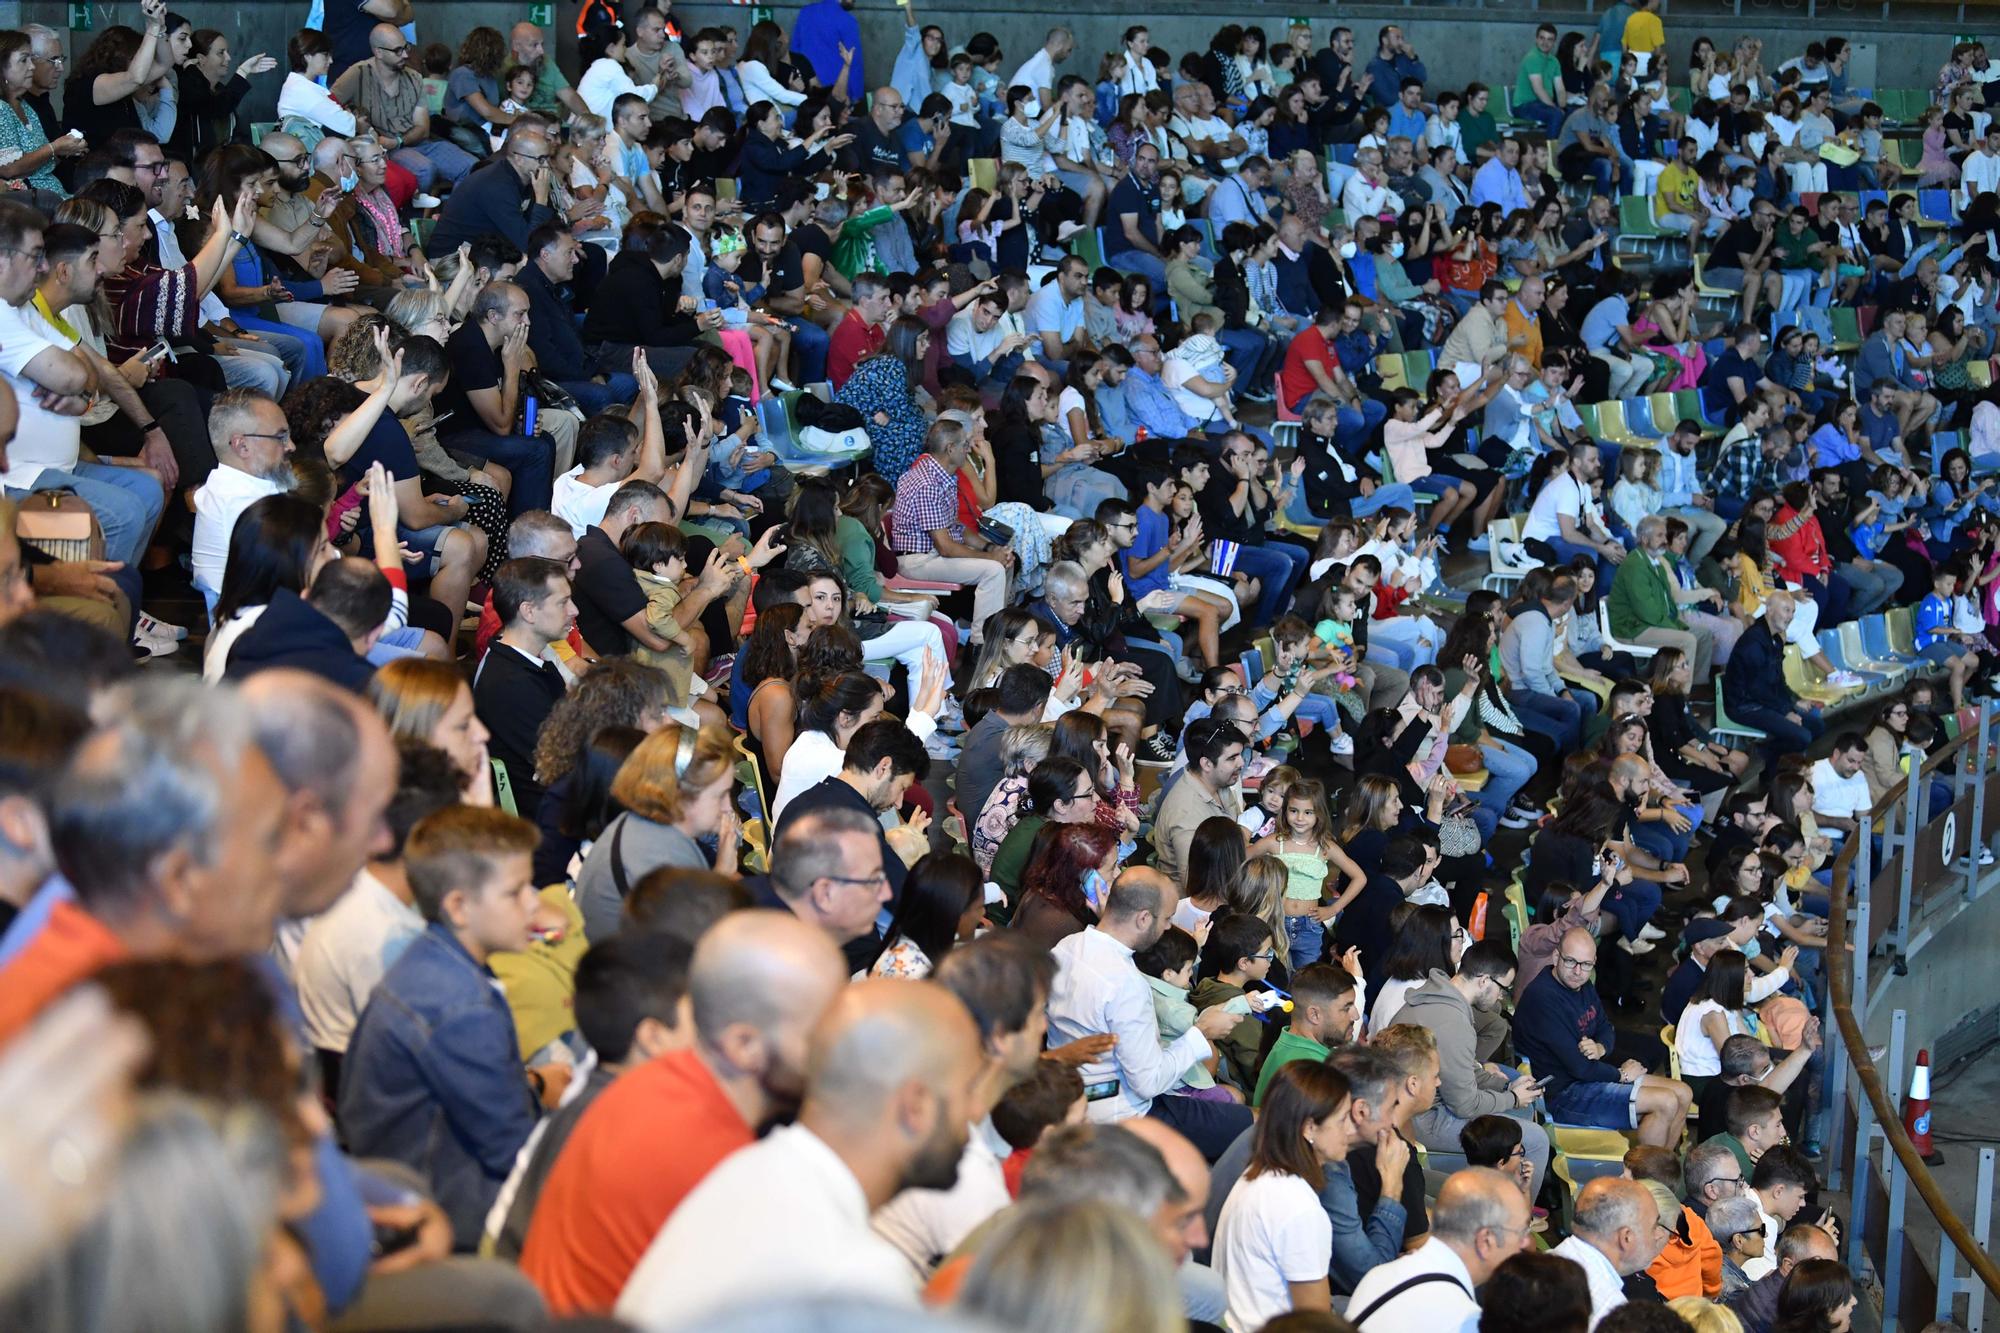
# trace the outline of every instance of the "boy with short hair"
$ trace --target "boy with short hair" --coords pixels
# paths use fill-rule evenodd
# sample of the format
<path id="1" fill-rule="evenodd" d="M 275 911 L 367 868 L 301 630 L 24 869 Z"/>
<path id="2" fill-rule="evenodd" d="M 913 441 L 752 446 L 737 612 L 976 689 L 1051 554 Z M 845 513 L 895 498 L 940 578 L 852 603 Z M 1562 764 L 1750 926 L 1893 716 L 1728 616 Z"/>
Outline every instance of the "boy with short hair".
<path id="1" fill-rule="evenodd" d="M 1219 914 L 1203 947 L 1205 970 L 1211 975 L 1196 983 L 1189 997 L 1197 1013 L 1236 1001 L 1243 1018 L 1223 1038 L 1213 1043 L 1226 1060 L 1229 1083 L 1247 1096 L 1256 1086 L 1262 1053 L 1263 1025 L 1248 1002 L 1248 983 L 1263 982 L 1275 957 L 1273 933 L 1267 921 L 1244 913 Z M 1266 993 L 1265 1000 L 1278 998 Z"/>
<path id="2" fill-rule="evenodd" d="M 530 858 L 539 838 L 533 824 L 495 809 L 456 805 L 427 817 L 412 830 L 404 848 L 404 866 L 414 900 L 429 925 L 382 978 L 361 1015 L 344 1061 L 338 1120 L 344 1137 L 355 1156 L 380 1156 L 403 1162 L 425 1178 L 435 1199 L 451 1219 L 456 1249 L 470 1250 L 479 1243 L 483 1222 L 539 1116 L 534 1074 L 524 1074 L 512 1013 L 487 962 L 494 953 L 527 949 L 537 903 Z"/>

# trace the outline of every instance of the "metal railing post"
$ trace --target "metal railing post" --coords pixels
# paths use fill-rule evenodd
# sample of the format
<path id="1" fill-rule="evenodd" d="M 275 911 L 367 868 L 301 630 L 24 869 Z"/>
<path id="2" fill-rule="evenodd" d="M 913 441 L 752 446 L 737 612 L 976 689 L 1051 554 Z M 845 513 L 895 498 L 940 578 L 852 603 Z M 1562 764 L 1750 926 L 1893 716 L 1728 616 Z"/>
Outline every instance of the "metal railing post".
<path id="1" fill-rule="evenodd" d="M 1916 846 L 1922 789 L 1928 785 L 1919 764 L 1913 759 L 1910 779 L 1906 782 L 1901 811 L 1903 830 L 1901 840 L 1902 859 L 1896 928 L 1896 948 L 1899 969 L 1908 952 L 1911 925 Z M 1856 830 L 1858 836 L 1866 830 Z"/>
<path id="2" fill-rule="evenodd" d="M 1989 1249 L 1993 1216 L 1993 1192 L 1996 1163 L 1996 1149 L 1984 1146 L 1980 1152 L 1978 1171 L 1974 1231 L 1974 1238 L 1981 1252 Z M 1967 1326 L 1971 1333 L 1982 1333 L 1986 1289 L 1975 1272 L 1965 1283 L 1968 1295 L 1968 1317 Z"/>
<path id="3" fill-rule="evenodd" d="M 1864 1271 L 1865 1241 L 1871 1166 L 1871 1141 L 1874 1131 L 1873 1105 L 1867 1096 L 1863 1095 L 1856 1099 L 1856 1135 L 1852 1155 L 1852 1177 L 1850 1183 L 1850 1223 L 1845 1236 L 1847 1253 L 1845 1261 L 1850 1271 L 1857 1273 Z"/>
<path id="4" fill-rule="evenodd" d="M 1890 1075 L 1887 1091 L 1892 1106 L 1898 1115 L 1902 1115 L 1904 1095 L 1902 1075 L 1907 1029 L 1907 1011 L 1898 1007 L 1892 1014 L 1892 1027 L 1887 1060 L 1887 1065 Z"/>
<path id="5" fill-rule="evenodd" d="M 1871 922 L 1872 908 L 1868 899 L 1864 897 L 1856 902 L 1855 946 L 1852 952 L 1853 968 L 1851 1007 L 1854 1012 L 1865 1015 L 1867 1011 L 1869 949 L 1867 944 Z"/>
<path id="6" fill-rule="evenodd" d="M 1898 1157 L 1890 1151 L 1885 1164 L 1889 1172 L 1888 1209 L 1884 1261 L 1881 1274 L 1883 1297 L 1881 1333 L 1897 1333 L 1903 1261 L 1902 1237 L 1906 1202 L 1907 1176 Z"/>
<path id="7" fill-rule="evenodd" d="M 1822 1114 L 1830 1118 L 1830 1132 L 1826 1139 L 1826 1160 L 1828 1164 L 1828 1188 L 1837 1192 L 1844 1189 L 1843 1177 L 1845 1173 L 1843 1148 L 1846 1117 L 1843 1112 L 1848 1096 L 1845 1045 L 1840 1039 L 1829 1001 L 1829 1011 L 1822 1025 L 1824 1031 L 1830 1034 L 1823 1047 L 1829 1058 L 1827 1086 L 1835 1092 L 1831 1106 L 1822 1109 Z"/>

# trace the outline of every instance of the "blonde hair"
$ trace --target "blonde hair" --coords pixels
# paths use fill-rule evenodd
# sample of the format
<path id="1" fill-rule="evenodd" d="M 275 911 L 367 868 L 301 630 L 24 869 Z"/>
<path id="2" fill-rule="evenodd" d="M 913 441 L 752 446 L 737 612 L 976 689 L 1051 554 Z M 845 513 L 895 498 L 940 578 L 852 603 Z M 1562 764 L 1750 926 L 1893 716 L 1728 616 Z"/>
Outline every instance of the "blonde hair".
<path id="1" fill-rule="evenodd" d="M 1369 1036 L 1369 1047 L 1381 1053 L 1395 1065 L 1402 1077 L 1412 1077 L 1421 1069 L 1425 1061 L 1437 1054 L 1436 1038 L 1429 1028 L 1420 1025 L 1398 1023 Z"/>
<path id="2" fill-rule="evenodd" d="M 1689 1295 L 1677 1298 L 1667 1303 L 1667 1308 L 1687 1324 L 1693 1333 L 1744 1333 L 1744 1327 L 1735 1311 L 1699 1296 Z"/>
<path id="3" fill-rule="evenodd" d="M 1274 951 L 1278 961 L 1290 968 L 1289 943 L 1285 927 L 1284 902 L 1289 872 L 1283 861 L 1275 855 L 1263 854 L 1246 860 L 1227 896 L 1238 910 L 1257 917 L 1271 928 Z"/>
<path id="4" fill-rule="evenodd" d="M 394 660 L 379 668 L 369 681 L 365 693 L 395 737 L 429 743 L 441 719 L 456 700 L 460 690 L 470 690 L 457 666 L 428 658 L 408 657 Z"/>
<path id="5" fill-rule="evenodd" d="M 1151 1231 L 1131 1210 L 1097 1200 L 1057 1201 L 1023 1201 L 1018 1207 L 1004 1211 L 972 1264 L 959 1298 L 959 1309 L 1002 1326 L 1030 1330 L 1062 1329 L 1115 1330 L 1119 1333 L 1181 1333 L 1187 1326 L 1174 1274 Z"/>
<path id="6" fill-rule="evenodd" d="M 621 766 L 612 783 L 611 796 L 635 816 L 660 824 L 672 824 L 682 816 L 687 796 L 705 789 L 733 770 L 736 757 L 733 739 L 727 729 L 707 726 L 698 731 L 673 723 L 651 734 L 634 749 Z M 684 744 L 688 750 L 684 766 L 682 757 Z"/>

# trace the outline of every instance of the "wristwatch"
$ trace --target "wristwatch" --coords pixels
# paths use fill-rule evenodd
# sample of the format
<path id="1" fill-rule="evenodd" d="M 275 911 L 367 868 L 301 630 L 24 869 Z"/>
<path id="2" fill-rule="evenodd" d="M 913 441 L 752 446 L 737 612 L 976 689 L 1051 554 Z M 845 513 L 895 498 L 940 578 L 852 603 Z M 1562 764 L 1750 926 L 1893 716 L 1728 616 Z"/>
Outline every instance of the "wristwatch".
<path id="1" fill-rule="evenodd" d="M 244 233 L 232 229 L 230 236 L 232 240 L 241 246 L 248 246 L 251 242 L 251 237 Z"/>

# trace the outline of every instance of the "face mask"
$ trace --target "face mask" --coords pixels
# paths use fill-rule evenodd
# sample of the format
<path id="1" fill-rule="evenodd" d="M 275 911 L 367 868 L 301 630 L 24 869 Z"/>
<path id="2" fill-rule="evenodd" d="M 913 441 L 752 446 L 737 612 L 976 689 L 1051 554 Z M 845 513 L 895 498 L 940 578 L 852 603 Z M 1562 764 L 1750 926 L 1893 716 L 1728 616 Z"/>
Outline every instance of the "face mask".
<path id="1" fill-rule="evenodd" d="M 1028 119 L 1033 120 L 1040 116 L 1042 109 L 1038 99 L 1030 99 L 1020 104 L 1022 110 Z"/>
<path id="2" fill-rule="evenodd" d="M 1406 248 L 1402 240 L 1398 239 L 1391 242 L 1388 250 L 1389 258 L 1399 261 L 1403 256 Z"/>
<path id="3" fill-rule="evenodd" d="M 1356 243 L 1351 240 L 1342 244 L 1340 248 L 1340 253 L 1342 258 L 1350 260 L 1354 258 L 1357 252 L 1357 248 Z"/>
<path id="4" fill-rule="evenodd" d="M 349 172 L 340 179 L 339 184 L 341 190 L 345 193 L 352 193 L 359 186 L 359 177 L 357 172 Z"/>
<path id="5" fill-rule="evenodd" d="M 1101 912 L 1105 899 L 1108 894 L 1108 885 L 1100 871 L 1093 869 L 1084 878 L 1081 886 L 1084 897 L 1093 911 Z"/>

